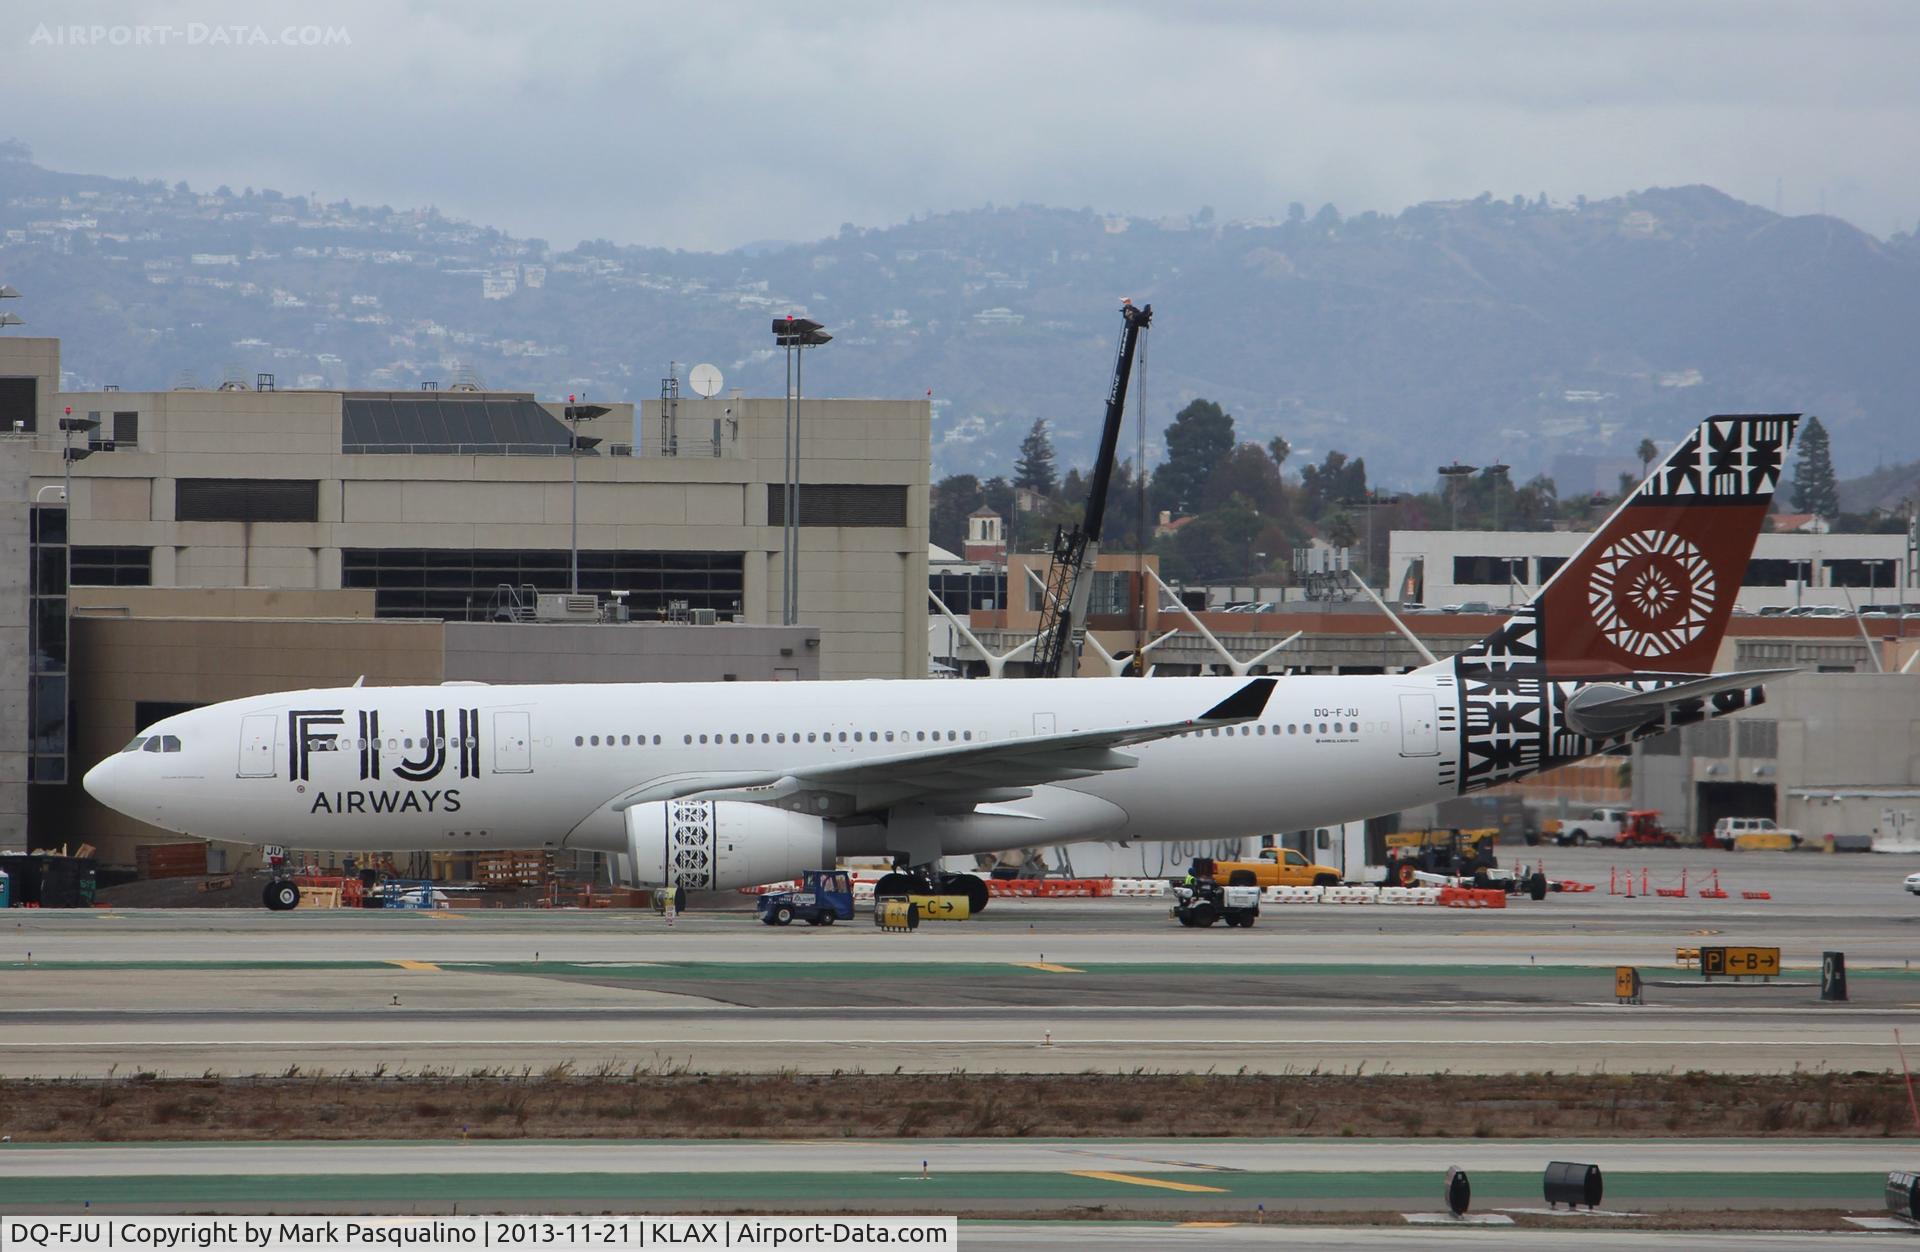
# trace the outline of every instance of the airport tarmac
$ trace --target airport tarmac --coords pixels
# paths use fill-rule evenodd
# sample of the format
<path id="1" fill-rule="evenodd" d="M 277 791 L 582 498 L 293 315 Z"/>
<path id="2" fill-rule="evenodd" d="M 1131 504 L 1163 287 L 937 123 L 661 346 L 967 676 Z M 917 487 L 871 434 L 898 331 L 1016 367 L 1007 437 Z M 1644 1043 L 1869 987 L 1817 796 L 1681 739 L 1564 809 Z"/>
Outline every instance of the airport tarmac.
<path id="1" fill-rule="evenodd" d="M 742 912 L 690 914 L 671 926 L 653 913 L 545 911 L 14 910 L 0 916 L 0 1077 L 359 1069 L 630 1068 L 1075 1072 L 1144 1069 L 1440 1071 L 1899 1069 L 1894 1029 L 1920 1039 L 1920 901 L 1900 888 L 1908 857 L 1503 848 L 1508 860 L 1541 855 L 1553 875 L 1598 882 L 1598 891 L 1478 911 L 1386 906 L 1268 906 L 1254 930 L 1182 930 L 1148 900 L 1001 900 L 975 921 L 898 934 L 877 931 L 865 918 L 830 928 L 766 928 Z M 1675 949 L 1714 943 L 1779 945 L 1787 970 L 1777 983 L 1710 983 L 1675 964 Z M 1713 865 L 1732 900 L 1608 895 L 1629 860 L 1656 886 Z M 1852 976 L 1849 1004 L 1820 1003 L 1817 967 L 1826 950 L 1845 951 Z M 1613 966 L 1641 968 L 1647 1004 L 1614 1004 Z M 1771 891 L 1773 900 L 1740 900 L 1740 889 Z"/>
<path id="2" fill-rule="evenodd" d="M 165 1211 L 347 1202 L 415 1204 L 420 1212 L 576 1210 L 619 1201 L 660 1212 L 787 1206 L 866 1211 L 1047 1211 L 1098 1205 L 1115 1212 L 1214 1211 L 1225 1217 L 1317 1209 L 1369 1211 L 1434 1203 L 1448 1167 L 1467 1169 L 1479 1209 L 1542 1206 L 1541 1172 L 1552 1159 L 1594 1163 L 1605 1172 L 1605 1209 L 1621 1212 L 1756 1208 L 1873 1211 L 1889 1162 L 1898 1165 L 1904 1150 L 1881 1141 L 1553 1141 L 993 1139 L 852 1141 L 300 1143 L 20 1146 L 0 1148 L 0 1207 L 15 1213 L 84 1203 L 98 1209 L 146 1205 Z"/>

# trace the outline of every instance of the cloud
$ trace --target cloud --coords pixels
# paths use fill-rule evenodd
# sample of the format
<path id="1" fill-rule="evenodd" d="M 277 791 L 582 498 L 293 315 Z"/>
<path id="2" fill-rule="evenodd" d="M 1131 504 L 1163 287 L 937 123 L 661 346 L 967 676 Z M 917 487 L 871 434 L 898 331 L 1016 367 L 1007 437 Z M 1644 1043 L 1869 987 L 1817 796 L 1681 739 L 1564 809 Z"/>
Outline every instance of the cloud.
<path id="1" fill-rule="evenodd" d="M 1494 194 L 1606 195 L 1642 185 L 1705 182 L 1768 205 L 1781 178 L 1788 212 L 1813 212 L 1826 188 L 1829 208 L 1880 234 L 1920 213 L 1920 170 L 1904 159 L 1920 106 L 1906 54 L 1920 35 L 1920 6 L 1893 3 L 1806 5 L 1298 3 L 901 5 L 863 0 L 803 9 L 743 4 L 375 2 L 288 4 L 110 2 L 86 6 L 89 27 L 257 28 L 268 42 L 35 43 L 35 31 L 74 23 L 71 5 L 0 14 L 0 47 L 8 48 L 5 125 L 57 167 L 422 205 L 567 245 L 584 236 L 694 248 L 830 234 L 843 222 L 885 226 L 920 211 L 1026 201 L 1150 214 L 1183 213 L 1209 203 L 1224 217 L 1280 215 L 1290 200 L 1392 210 L 1421 199 Z M 344 30 L 349 41 L 316 47 L 275 42 L 289 26 Z"/>

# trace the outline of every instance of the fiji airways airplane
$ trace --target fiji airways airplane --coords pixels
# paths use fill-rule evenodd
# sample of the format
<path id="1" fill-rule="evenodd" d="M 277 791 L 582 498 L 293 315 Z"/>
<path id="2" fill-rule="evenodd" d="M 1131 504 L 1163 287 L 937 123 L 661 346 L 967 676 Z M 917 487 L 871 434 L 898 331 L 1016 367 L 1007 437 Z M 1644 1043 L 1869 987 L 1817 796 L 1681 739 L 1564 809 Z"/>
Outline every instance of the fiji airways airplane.
<path id="1" fill-rule="evenodd" d="M 1797 415 L 1714 416 L 1687 437 L 1525 607 L 1464 654 L 1400 675 L 1076 681 L 941 681 L 328 688 L 233 700 L 163 719 L 86 774 L 85 788 L 103 803 L 144 822 L 202 838 L 342 851 L 554 847 L 613 853 L 635 884 L 721 889 L 779 880 L 847 856 L 891 856 L 900 873 L 926 883 L 943 857 L 1082 840 L 1219 839 L 1354 821 L 1476 791 L 1761 701 L 1765 671 L 1713 674 L 1713 661 L 1798 421 Z M 269 907 L 293 907 L 292 883 L 269 886 Z M 985 899 L 977 878 L 957 875 L 948 887 Z"/>

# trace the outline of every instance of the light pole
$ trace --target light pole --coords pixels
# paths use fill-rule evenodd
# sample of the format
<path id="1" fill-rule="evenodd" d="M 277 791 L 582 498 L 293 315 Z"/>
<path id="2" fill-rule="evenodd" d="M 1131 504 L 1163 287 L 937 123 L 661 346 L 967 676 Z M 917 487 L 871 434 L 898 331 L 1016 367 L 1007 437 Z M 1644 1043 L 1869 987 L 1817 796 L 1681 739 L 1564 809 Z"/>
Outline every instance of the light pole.
<path id="1" fill-rule="evenodd" d="M 605 406 L 575 403 L 576 397 L 570 394 L 564 413 L 570 432 L 568 448 L 570 467 L 570 594 L 579 594 L 578 567 L 578 461 L 581 453 L 590 451 L 602 441 L 596 437 L 584 437 L 579 434 L 579 423 L 599 418 L 611 410 Z"/>
<path id="2" fill-rule="evenodd" d="M 1366 546 L 1364 555 L 1367 574 L 1370 580 L 1374 574 L 1372 566 L 1372 551 L 1374 539 L 1374 513 L 1377 508 L 1397 505 L 1401 502 L 1398 496 L 1382 497 L 1377 489 L 1369 489 L 1364 497 L 1341 501 L 1344 507 L 1358 507 L 1364 510 L 1366 518 Z"/>
<path id="3" fill-rule="evenodd" d="M 12 312 L 0 313 L 0 328 L 6 328 L 25 324 L 24 320 Z M 0 284 L 0 299 L 16 299 L 21 297 L 21 293 L 10 285 Z"/>
<path id="4" fill-rule="evenodd" d="M 1507 476 L 1511 468 L 1509 465 L 1496 463 L 1485 467 L 1482 471 L 1483 476 L 1491 480 L 1493 501 L 1494 531 L 1500 530 L 1500 491 L 1502 484 L 1508 481 Z"/>
<path id="5" fill-rule="evenodd" d="M 801 392 L 804 348 L 823 346 L 833 338 L 817 321 L 789 316 L 772 320 L 772 331 L 777 346 L 786 349 L 787 379 L 785 420 L 786 444 L 783 462 L 783 591 L 782 622 L 786 625 L 796 624 L 798 613 L 798 535 L 800 523 L 798 503 L 801 449 Z"/>
<path id="6" fill-rule="evenodd" d="M 1466 477 L 1478 472 L 1478 467 L 1462 464 L 1456 461 L 1449 465 L 1439 467 L 1438 472 L 1448 484 L 1452 508 L 1450 529 L 1458 530 L 1458 503 L 1459 485 Z"/>

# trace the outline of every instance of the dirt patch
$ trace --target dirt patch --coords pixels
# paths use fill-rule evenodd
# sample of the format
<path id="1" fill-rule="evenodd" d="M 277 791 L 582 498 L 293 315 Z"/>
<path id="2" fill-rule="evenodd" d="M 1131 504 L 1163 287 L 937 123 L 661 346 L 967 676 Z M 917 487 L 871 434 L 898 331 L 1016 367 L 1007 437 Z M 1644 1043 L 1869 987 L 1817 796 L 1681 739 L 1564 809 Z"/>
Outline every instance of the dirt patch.
<path id="1" fill-rule="evenodd" d="M 1196 1075 L 709 1075 L 651 1070 L 581 1075 L 559 1067 L 543 1074 L 407 1077 L 289 1075 L 273 1078 L 18 1080 L 0 1083 L 0 1132 L 17 1142 L 202 1140 L 515 1138 L 1064 1137 L 1099 1136 L 1192 1137 L 1322 1136 L 1333 1137 L 1917 1137 L 1901 1078 L 1877 1073 L 1763 1076 L 1706 1074 L 1458 1076 Z"/>

